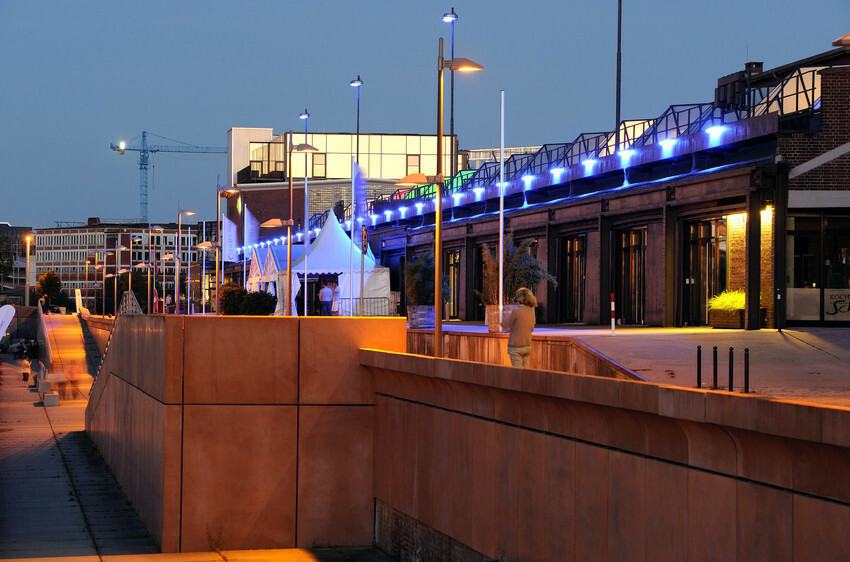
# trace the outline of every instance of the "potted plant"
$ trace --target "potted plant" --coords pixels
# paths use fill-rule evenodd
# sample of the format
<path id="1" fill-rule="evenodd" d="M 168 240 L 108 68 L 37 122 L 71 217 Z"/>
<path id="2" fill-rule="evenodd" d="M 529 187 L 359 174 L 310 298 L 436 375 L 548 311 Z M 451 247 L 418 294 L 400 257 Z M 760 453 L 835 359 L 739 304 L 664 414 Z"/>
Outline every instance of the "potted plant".
<path id="1" fill-rule="evenodd" d="M 743 329 L 744 325 L 744 313 L 746 297 L 744 291 L 738 290 L 731 291 L 727 290 L 716 295 L 708 300 L 709 324 L 714 328 L 720 328 Z"/>
<path id="2" fill-rule="evenodd" d="M 503 291 L 502 316 L 507 317 L 515 306 L 513 298 L 519 288 L 526 287 L 534 291 L 542 282 L 548 282 L 557 287 L 556 279 L 545 268 L 542 262 L 530 253 L 531 240 L 525 240 L 516 245 L 510 233 L 504 243 L 503 270 Z M 490 333 L 500 332 L 502 319 L 499 314 L 499 263 L 495 254 L 485 243 L 483 255 L 484 262 L 483 281 L 483 290 L 476 292 L 484 305 L 488 329 Z"/>
<path id="3" fill-rule="evenodd" d="M 409 325 L 410 329 L 430 329 L 434 327 L 435 316 L 434 311 L 435 285 L 435 264 L 433 252 L 428 252 L 405 264 L 404 272 L 405 288 Z M 448 294 L 447 276 L 443 275 L 443 295 Z"/>

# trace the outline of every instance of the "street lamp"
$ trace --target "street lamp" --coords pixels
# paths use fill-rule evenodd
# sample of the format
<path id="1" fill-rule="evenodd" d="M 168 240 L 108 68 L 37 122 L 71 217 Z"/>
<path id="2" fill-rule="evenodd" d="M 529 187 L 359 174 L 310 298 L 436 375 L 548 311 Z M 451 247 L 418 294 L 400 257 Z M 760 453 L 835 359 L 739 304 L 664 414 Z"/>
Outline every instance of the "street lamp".
<path id="1" fill-rule="evenodd" d="M 304 152 L 306 157 L 306 152 L 317 152 L 316 148 L 306 143 L 295 146 L 292 140 L 293 136 L 292 130 L 289 134 L 288 158 L 289 192 L 289 219 L 283 219 L 275 218 L 268 220 L 261 224 L 261 227 L 272 228 L 286 226 L 287 228 L 286 241 L 287 245 L 286 288 L 286 300 L 285 313 L 288 317 L 292 315 L 291 304 L 291 276 L 292 254 L 292 227 L 294 223 L 293 216 L 293 183 L 292 160 L 293 152 Z M 306 196 L 306 182 L 305 184 L 305 198 Z"/>
<path id="2" fill-rule="evenodd" d="M 443 70 L 447 68 L 453 71 L 469 72 L 482 70 L 483 66 L 468 59 L 460 57 L 451 59 L 447 61 L 443 59 L 443 38 L 440 36 L 438 52 L 438 81 L 437 136 L 436 208 L 435 225 L 435 312 L 434 349 L 435 357 L 442 357 L 442 215 L 443 177 L 443 84 Z"/>
<path id="3" fill-rule="evenodd" d="M 149 263 L 143 262 L 139 262 L 134 266 L 131 265 L 131 268 L 134 267 L 138 269 L 148 269 L 147 278 L 147 292 L 150 296 L 150 279 L 151 281 L 150 272 L 151 267 Z M 146 309 L 146 313 L 150 314 L 149 301 L 148 302 L 148 308 Z"/>
<path id="4" fill-rule="evenodd" d="M 359 166 L 359 146 L 360 124 L 360 90 L 363 83 L 358 73 L 357 78 L 348 83 L 357 90 L 357 108 L 356 131 L 356 160 Z"/>
<path id="5" fill-rule="evenodd" d="M 451 151 L 451 177 L 453 178 L 456 173 L 456 160 L 454 130 L 454 70 L 452 70 L 450 77 L 450 125 Z M 458 16 L 452 6 L 451 12 L 442 14 L 442 22 L 450 23 L 451 27 L 451 39 L 450 56 L 454 60 L 454 48 L 455 26 Z"/>
<path id="6" fill-rule="evenodd" d="M 26 255 L 25 278 L 25 306 L 29 307 L 30 303 L 30 292 L 29 288 L 30 276 L 30 245 L 32 240 L 32 236 L 28 235 L 26 237 Z"/>
<path id="7" fill-rule="evenodd" d="M 216 281 L 215 314 L 220 316 L 220 300 L 221 276 L 223 276 L 223 252 L 220 253 L 222 232 L 221 201 L 222 197 L 228 198 L 233 195 L 241 191 L 233 187 L 222 189 L 220 182 L 220 176 L 218 176 L 217 185 L 217 225 L 216 264 L 215 277 Z"/>
<path id="8" fill-rule="evenodd" d="M 85 263 L 86 268 L 85 293 L 85 307 L 88 308 L 89 290 L 88 279 L 89 267 L 91 263 L 90 259 L 87 259 Z"/>
<path id="9" fill-rule="evenodd" d="M 130 240 L 130 269 L 128 279 L 128 287 L 131 293 L 133 291 L 132 286 L 132 268 L 133 254 L 132 247 L 135 242 L 142 242 L 142 238 L 134 238 L 131 233 Z"/>
<path id="10" fill-rule="evenodd" d="M 148 282 L 147 301 L 147 313 L 150 314 L 153 308 L 152 292 L 151 288 L 155 288 L 157 263 L 156 254 L 153 249 L 152 234 L 154 232 L 162 233 L 165 229 L 160 226 L 150 226 L 149 223 L 148 236 L 149 245 L 148 248 L 148 266 L 147 278 Z M 151 277 L 153 277 L 153 281 L 152 283 Z M 161 240 L 159 245 L 161 247 Z"/>
<path id="11" fill-rule="evenodd" d="M 305 158 L 304 197 L 305 205 L 304 228 L 305 233 L 304 250 L 304 288 L 303 292 L 304 306 L 304 315 L 309 317 L 308 304 L 308 254 L 310 243 L 309 208 L 308 181 L 308 155 L 305 151 Z M 304 144 L 307 144 L 307 121 L 310 116 L 306 109 L 303 113 L 299 115 L 299 119 L 303 120 L 305 125 L 305 133 Z"/>
<path id="12" fill-rule="evenodd" d="M 102 253 L 103 257 L 102 272 L 102 297 L 101 316 L 105 318 L 105 284 L 107 264 L 107 256 L 115 255 L 111 252 L 106 252 L 105 249 Z"/>
<path id="13" fill-rule="evenodd" d="M 618 16 L 617 39 L 616 83 L 616 89 L 615 142 L 614 153 L 619 152 L 620 136 L 621 102 L 621 47 L 622 25 L 622 0 L 618 0 Z"/>
<path id="14" fill-rule="evenodd" d="M 115 247 L 115 272 L 113 280 L 114 281 L 113 285 L 114 301 L 113 315 L 117 318 L 118 313 L 117 302 L 118 283 L 120 280 L 119 271 L 118 273 L 120 259 L 121 255 L 121 251 L 127 250 L 127 247 L 123 245 L 119 245 L 119 238 L 116 238 Z"/>
<path id="15" fill-rule="evenodd" d="M 180 279 L 179 272 L 180 267 L 181 245 L 182 215 L 190 216 L 196 214 L 194 211 L 182 209 L 182 202 L 178 200 L 178 227 L 175 245 L 176 250 L 174 255 L 175 267 L 175 272 L 174 276 L 175 282 L 175 313 L 180 314 L 179 297 L 179 283 Z"/>

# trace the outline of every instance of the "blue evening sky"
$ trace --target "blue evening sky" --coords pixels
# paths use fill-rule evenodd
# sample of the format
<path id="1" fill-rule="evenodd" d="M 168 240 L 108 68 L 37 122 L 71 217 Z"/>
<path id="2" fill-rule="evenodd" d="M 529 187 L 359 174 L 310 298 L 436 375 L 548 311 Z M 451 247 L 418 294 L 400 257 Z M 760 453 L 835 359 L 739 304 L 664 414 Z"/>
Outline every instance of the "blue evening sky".
<path id="1" fill-rule="evenodd" d="M 608 131 L 614 128 L 617 2 L 472 0 L 322 1 L 127 1 L 0 0 L 0 220 L 17 226 L 54 227 L 57 221 L 85 221 L 89 216 L 120 220 L 139 216 L 138 152 L 120 156 L 108 149 L 110 142 L 138 143 L 143 130 L 165 138 L 151 137 L 152 143 L 225 146 L 227 130 L 235 126 L 304 130 L 298 114 L 308 108 L 310 131 L 345 132 L 355 130 L 356 93 L 347 83 L 359 74 L 364 82 L 361 100 L 361 132 L 433 134 L 436 129 L 436 67 L 438 36 L 445 36 L 448 56 L 450 28 L 440 17 L 454 6 L 457 13 L 455 53 L 484 64 L 484 72 L 455 76 L 455 125 L 462 149 L 499 146 L 499 90 L 506 90 L 506 144 L 511 146 L 569 142 L 582 132 Z M 716 0 L 709 3 L 677 0 L 623 0 L 622 119 L 658 117 L 669 105 L 712 101 L 716 78 L 742 69 L 747 60 L 763 61 L 767 69 L 832 49 L 831 41 L 850 31 L 850 3 L 845 0 L 776 1 Z M 177 202 L 199 212 L 198 219 L 214 220 L 216 176 L 226 174 L 225 155 L 154 154 L 149 182 L 149 213 L 153 222 L 176 221 Z M 448 97 L 444 125 L 448 134 Z"/>

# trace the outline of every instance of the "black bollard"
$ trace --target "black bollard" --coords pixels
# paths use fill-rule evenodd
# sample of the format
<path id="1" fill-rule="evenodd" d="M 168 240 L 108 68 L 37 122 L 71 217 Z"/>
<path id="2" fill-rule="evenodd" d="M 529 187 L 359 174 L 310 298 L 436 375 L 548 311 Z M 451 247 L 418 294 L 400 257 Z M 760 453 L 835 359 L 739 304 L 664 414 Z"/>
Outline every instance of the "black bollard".
<path id="1" fill-rule="evenodd" d="M 697 345 L 697 388 L 701 388 L 701 345 Z"/>
<path id="2" fill-rule="evenodd" d="M 713 348 L 713 380 L 712 389 L 717 389 L 718 375 L 717 368 L 718 370 L 718 357 L 717 353 L 718 349 L 716 345 Z"/>
<path id="3" fill-rule="evenodd" d="M 749 393 L 749 349 L 745 347 L 744 371 L 744 393 Z"/>
<path id="4" fill-rule="evenodd" d="M 729 351 L 729 384 L 728 388 L 729 392 L 734 392 L 733 375 L 733 358 L 734 348 L 730 346 Z"/>

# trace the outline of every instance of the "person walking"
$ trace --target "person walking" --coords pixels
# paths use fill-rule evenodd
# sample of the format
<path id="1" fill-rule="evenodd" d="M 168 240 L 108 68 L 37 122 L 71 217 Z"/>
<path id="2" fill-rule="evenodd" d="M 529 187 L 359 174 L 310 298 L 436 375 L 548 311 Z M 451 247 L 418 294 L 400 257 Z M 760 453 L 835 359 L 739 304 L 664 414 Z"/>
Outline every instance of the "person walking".
<path id="1" fill-rule="evenodd" d="M 327 283 L 323 283 L 320 291 L 319 292 L 319 298 L 321 305 L 322 316 L 331 316 L 331 310 L 334 294 L 333 290 L 329 287 Z"/>
<path id="2" fill-rule="evenodd" d="M 520 305 L 513 310 L 507 321 L 501 325 L 509 331 L 508 345 L 507 349 L 512 366 L 528 367 L 532 344 L 532 333 L 536 322 L 534 309 L 537 305 L 537 301 L 530 289 L 522 287 L 516 292 L 515 302 Z"/>

